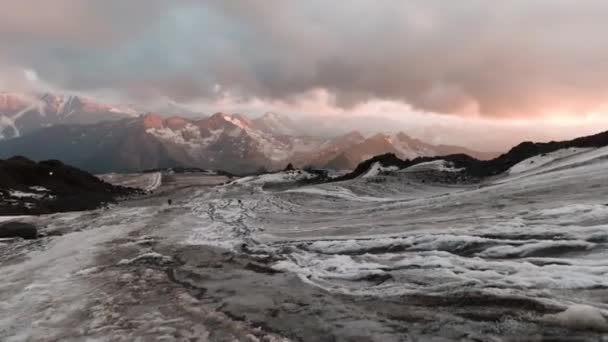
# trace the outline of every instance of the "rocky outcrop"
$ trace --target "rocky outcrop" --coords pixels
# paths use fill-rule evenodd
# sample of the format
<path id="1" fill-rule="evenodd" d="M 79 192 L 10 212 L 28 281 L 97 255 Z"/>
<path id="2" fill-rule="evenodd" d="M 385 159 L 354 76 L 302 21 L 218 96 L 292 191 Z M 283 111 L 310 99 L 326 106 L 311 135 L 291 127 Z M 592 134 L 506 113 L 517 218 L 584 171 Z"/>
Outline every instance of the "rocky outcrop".
<path id="1" fill-rule="evenodd" d="M 36 226 L 27 223 L 17 222 L 7 222 L 9 223 L 0 224 L 0 238 L 14 238 L 19 237 L 25 239 L 36 239 L 38 236 L 38 231 Z"/>
<path id="2" fill-rule="evenodd" d="M 0 215 L 31 215 L 70 211 L 91 210 L 115 201 L 122 197 L 137 194 L 138 190 L 111 185 L 86 172 L 54 160 L 44 161 L 37 163 L 23 157 L 15 157 L 5 160 L 0 160 Z"/>

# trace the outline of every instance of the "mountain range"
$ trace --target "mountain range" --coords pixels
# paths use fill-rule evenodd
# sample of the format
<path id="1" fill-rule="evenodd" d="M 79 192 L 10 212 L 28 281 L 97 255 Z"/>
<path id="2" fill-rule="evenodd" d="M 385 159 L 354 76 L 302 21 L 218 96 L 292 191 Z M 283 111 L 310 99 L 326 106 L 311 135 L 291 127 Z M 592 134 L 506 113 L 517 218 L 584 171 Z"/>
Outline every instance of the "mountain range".
<path id="1" fill-rule="evenodd" d="M 529 158 L 538 157 L 545 158 L 550 161 L 555 157 L 559 159 L 559 156 L 548 157 L 551 153 L 570 150 L 566 155 L 608 146 L 608 130 L 593 135 L 580 137 L 571 140 L 544 142 L 537 143 L 529 141 L 523 142 L 515 146 L 505 153 L 491 159 L 480 160 L 466 154 L 456 154 L 436 156 L 421 156 L 416 158 L 403 160 L 394 154 L 390 153 L 375 156 L 361 163 L 351 172 L 331 180 L 340 181 L 353 179 L 369 173 L 373 168 L 384 170 L 396 169 L 396 170 L 409 168 L 413 166 L 426 163 L 441 162 L 446 163 L 455 170 L 449 173 L 458 173 L 461 182 L 466 178 L 476 181 L 482 179 L 499 175 L 509 171 L 514 166 L 529 159 L 528 169 L 536 161 Z M 591 159 L 580 159 L 575 164 L 580 165 L 587 163 Z M 600 153 L 596 158 L 605 158 Z"/>
<path id="2" fill-rule="evenodd" d="M 65 124 L 91 124 L 109 120 L 117 120 L 138 115 L 136 110 L 127 106 L 112 106 L 100 103 L 91 99 L 78 96 L 46 94 L 37 94 L 10 92 L 0 92 L 0 139 L 14 138 L 50 126 Z"/>
<path id="3" fill-rule="evenodd" d="M 46 94 L 39 97 L 13 93 L 0 93 L 0 158 L 6 158 L 15 155 L 22 155 L 35 160 L 57 159 L 92 172 L 131 172 L 149 169 L 182 166 L 224 170 L 239 174 L 255 172 L 261 169 L 279 169 L 290 163 L 298 167 L 312 166 L 340 170 L 351 170 L 361 162 L 379 154 L 392 153 L 404 159 L 462 153 L 467 154 L 479 159 L 489 159 L 497 154 L 479 152 L 458 146 L 429 144 L 402 133 L 379 133 L 368 136 L 356 131 L 332 137 L 304 134 L 299 124 L 286 115 L 271 113 L 255 118 L 240 114 L 217 113 L 210 116 L 200 115 L 197 119 L 175 116 L 165 117 L 166 113 L 153 113 L 139 114 L 135 107 L 103 105 L 92 100 L 74 96 L 62 96 Z"/>

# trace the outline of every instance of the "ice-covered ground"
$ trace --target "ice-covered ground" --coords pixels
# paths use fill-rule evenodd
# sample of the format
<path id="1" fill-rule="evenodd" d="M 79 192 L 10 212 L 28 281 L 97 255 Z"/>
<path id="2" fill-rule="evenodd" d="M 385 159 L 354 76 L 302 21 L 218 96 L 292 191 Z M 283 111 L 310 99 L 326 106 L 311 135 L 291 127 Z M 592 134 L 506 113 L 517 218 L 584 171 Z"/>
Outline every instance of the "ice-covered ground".
<path id="1" fill-rule="evenodd" d="M 409 171 L 383 173 L 381 183 L 372 176 L 344 182 L 298 187 L 289 184 L 303 177 L 274 175 L 242 179 L 236 182 L 193 175 L 172 175 L 150 196 L 105 210 L 19 219 L 39 224 L 48 236 L 35 242 L 0 242 L 0 340 L 136 340 L 160 340 L 267 341 L 287 339 L 306 341 L 600 341 L 608 339 L 608 172 L 608 149 L 565 151 L 522 162 L 506 174 L 481 184 L 443 184 L 422 179 L 425 170 L 451 172 L 451 165 L 426 165 Z M 258 185 L 278 180 L 288 187 L 264 188 Z"/>
<path id="2" fill-rule="evenodd" d="M 603 317 L 608 317 L 608 210 L 607 149 L 592 150 L 567 150 L 521 163 L 505 176 L 483 184 L 461 186 L 420 183 L 419 179 L 408 178 L 408 171 L 384 175 L 385 183 L 368 182 L 368 177 L 346 182 L 302 187 L 279 192 L 237 196 L 242 206 L 232 208 L 225 199 L 220 200 L 224 205 L 223 217 L 237 217 L 246 229 L 242 239 L 211 234 L 205 229 L 196 232 L 196 243 L 206 243 L 207 236 L 237 248 L 244 240 L 260 253 L 283 256 L 272 267 L 277 270 L 296 273 L 303 281 L 335 294 L 392 298 L 396 296 L 432 296 L 440 298 L 465 298 L 472 293 L 497 302 L 512 300 L 533 303 L 542 309 L 526 318 L 525 322 L 560 323 L 543 311 L 564 311 L 570 308 L 590 307 Z M 413 167 L 412 172 L 428 168 L 445 172 L 454 171 L 450 166 L 433 164 Z M 224 221 L 214 232 L 229 233 Z M 600 328 L 608 330 L 607 320 Z M 562 323 L 572 328 L 575 323 Z"/>

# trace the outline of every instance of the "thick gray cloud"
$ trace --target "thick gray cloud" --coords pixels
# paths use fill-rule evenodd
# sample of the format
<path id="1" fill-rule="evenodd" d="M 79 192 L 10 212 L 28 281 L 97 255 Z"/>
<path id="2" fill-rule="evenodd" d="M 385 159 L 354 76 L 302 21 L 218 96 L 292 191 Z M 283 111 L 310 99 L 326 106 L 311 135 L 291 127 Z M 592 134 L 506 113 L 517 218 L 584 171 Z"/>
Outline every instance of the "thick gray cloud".
<path id="1" fill-rule="evenodd" d="M 376 99 L 401 101 L 424 111 L 461 114 L 477 114 L 492 117 L 579 113 L 599 110 L 608 103 L 608 35 L 608 2 L 601 0 L 521 0 L 499 1 L 475 0 L 452 1 L 438 0 L 353 0 L 349 1 L 221 0 L 196 1 L 129 0 L 5 0 L 0 18 L 0 36 L 4 45 L 0 51 L 0 67 L 13 68 L 17 65 L 35 69 L 42 79 L 66 88 L 82 90 L 111 89 L 138 99 L 147 99 L 165 95 L 180 101 L 217 97 L 219 88 L 245 100 L 252 98 L 288 101 L 314 89 L 325 89 L 336 95 L 336 104 L 345 108 Z"/>

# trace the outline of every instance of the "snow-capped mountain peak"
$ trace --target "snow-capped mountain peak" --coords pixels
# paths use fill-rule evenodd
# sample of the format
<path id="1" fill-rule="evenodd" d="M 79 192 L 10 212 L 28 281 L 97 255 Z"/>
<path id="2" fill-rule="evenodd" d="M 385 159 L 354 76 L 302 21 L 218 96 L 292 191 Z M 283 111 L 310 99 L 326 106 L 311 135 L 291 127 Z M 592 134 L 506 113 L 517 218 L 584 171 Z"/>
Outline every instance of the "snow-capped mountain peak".
<path id="1" fill-rule="evenodd" d="M 89 124 L 109 120 L 113 120 L 136 116 L 137 110 L 128 106 L 113 106 L 101 103 L 89 98 L 65 94 L 61 95 L 47 93 L 43 94 L 10 92 L 2 92 L 0 96 L 0 139 L 14 138 L 39 129 L 60 124 L 76 123 L 81 124 Z"/>

